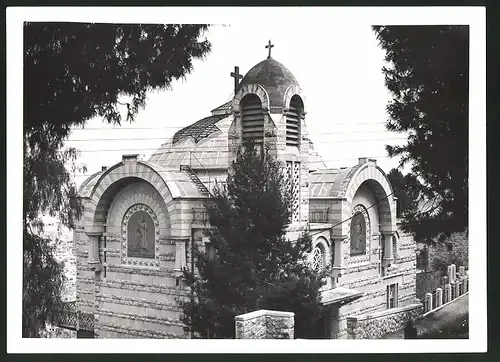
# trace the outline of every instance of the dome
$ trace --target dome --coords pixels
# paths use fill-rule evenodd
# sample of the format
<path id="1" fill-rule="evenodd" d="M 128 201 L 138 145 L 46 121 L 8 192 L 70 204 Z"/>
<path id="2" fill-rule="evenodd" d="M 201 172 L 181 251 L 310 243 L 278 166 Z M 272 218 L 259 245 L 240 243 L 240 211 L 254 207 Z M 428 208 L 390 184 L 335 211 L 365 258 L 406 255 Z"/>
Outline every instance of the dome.
<path id="1" fill-rule="evenodd" d="M 243 78 L 236 92 L 240 90 L 243 85 L 259 84 L 265 88 L 268 93 L 271 107 L 282 107 L 283 98 L 286 91 L 290 85 L 295 85 L 299 86 L 299 84 L 295 77 L 284 65 L 270 57 L 251 68 Z"/>

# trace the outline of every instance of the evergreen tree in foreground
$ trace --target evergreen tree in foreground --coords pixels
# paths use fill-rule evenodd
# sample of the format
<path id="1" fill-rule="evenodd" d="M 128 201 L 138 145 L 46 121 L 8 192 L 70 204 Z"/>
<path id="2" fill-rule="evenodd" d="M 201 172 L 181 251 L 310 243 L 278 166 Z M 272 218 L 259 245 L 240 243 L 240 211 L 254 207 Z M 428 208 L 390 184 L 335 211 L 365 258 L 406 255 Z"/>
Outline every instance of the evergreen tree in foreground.
<path id="1" fill-rule="evenodd" d="M 262 147 L 258 150 L 248 142 L 238 153 L 236 161 L 232 163 L 226 185 L 217 184 L 213 199 L 207 207 L 211 228 L 207 230 L 213 252 L 208 253 L 200 249 L 193 250 L 196 272 L 185 271 L 186 282 L 193 292 L 190 300 L 181 302 L 183 313 L 182 320 L 195 338 L 235 338 L 235 316 L 261 309 L 295 312 L 295 338 L 317 338 L 323 330 L 315 330 L 315 323 L 323 313 L 319 290 L 323 285 L 327 271 L 319 272 L 312 269 L 307 261 L 307 254 L 311 249 L 311 239 L 305 231 L 297 240 L 288 240 L 284 234 L 290 221 L 291 191 L 286 189 L 282 165 Z"/>
<path id="2" fill-rule="evenodd" d="M 42 237 L 44 225 L 39 216 L 46 214 L 57 217 L 65 227 L 72 227 L 82 214 L 83 208 L 77 197 L 78 191 L 71 177 L 75 171 L 78 152 L 72 148 L 64 148 L 73 127 L 84 126 L 93 117 L 100 117 L 107 123 L 119 125 L 124 121 L 133 122 L 139 110 L 145 107 L 148 92 L 169 89 L 174 81 L 185 78 L 193 69 L 193 61 L 204 59 L 211 49 L 210 41 L 201 39 L 202 34 L 208 29 L 208 25 L 148 24 L 57 23 L 25 22 L 23 29 L 24 52 L 23 73 L 24 84 L 23 95 L 23 138 L 24 148 L 23 181 L 23 312 L 22 337 L 40 337 L 47 323 L 56 321 L 61 299 L 61 291 L 64 280 L 63 269 L 54 257 L 55 245 L 50 243 L 50 239 Z"/>
<path id="3" fill-rule="evenodd" d="M 386 127 L 390 132 L 408 132 L 408 139 L 405 145 L 387 146 L 389 157 L 401 156 L 400 168 L 406 165 L 410 166 L 410 174 L 420 182 L 410 184 L 411 193 L 418 193 L 420 200 L 426 203 L 424 210 L 418 208 L 408 209 L 405 213 L 402 224 L 404 230 L 412 233 L 417 240 L 427 240 L 439 236 L 441 240 L 455 232 L 463 232 L 468 226 L 468 161 L 469 87 L 469 26 L 434 26 L 377 26 L 373 27 L 381 48 L 385 51 L 387 66 L 383 68 L 386 86 L 393 98 L 386 107 L 389 117 Z"/>

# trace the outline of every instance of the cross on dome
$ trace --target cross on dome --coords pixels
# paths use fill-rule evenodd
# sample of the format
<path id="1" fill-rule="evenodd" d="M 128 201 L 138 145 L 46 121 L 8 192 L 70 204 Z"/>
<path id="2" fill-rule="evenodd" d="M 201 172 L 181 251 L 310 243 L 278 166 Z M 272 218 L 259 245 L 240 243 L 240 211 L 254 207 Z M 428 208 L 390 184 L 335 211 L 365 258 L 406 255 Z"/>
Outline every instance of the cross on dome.
<path id="1" fill-rule="evenodd" d="M 231 72 L 230 75 L 235 79 L 234 84 L 235 94 L 236 92 L 236 90 L 239 84 L 239 79 L 242 79 L 243 77 L 244 76 L 239 73 L 239 67 L 237 66 L 235 66 L 234 72 Z"/>
<path id="2" fill-rule="evenodd" d="M 271 50 L 274 46 L 269 39 L 268 43 L 269 44 L 264 47 L 267 49 L 269 49 L 268 58 L 271 58 Z"/>

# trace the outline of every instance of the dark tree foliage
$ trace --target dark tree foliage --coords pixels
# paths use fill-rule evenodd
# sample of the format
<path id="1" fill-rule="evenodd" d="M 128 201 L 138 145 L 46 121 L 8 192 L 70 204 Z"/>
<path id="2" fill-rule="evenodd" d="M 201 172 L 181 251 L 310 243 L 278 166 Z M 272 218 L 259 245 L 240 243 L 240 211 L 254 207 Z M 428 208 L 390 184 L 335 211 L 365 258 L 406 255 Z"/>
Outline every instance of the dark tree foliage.
<path id="1" fill-rule="evenodd" d="M 139 110 L 145 106 L 147 92 L 169 88 L 172 81 L 182 78 L 192 71 L 192 59 L 203 59 L 210 52 L 210 42 L 198 39 L 209 26 L 204 25 L 102 24 L 67 23 L 24 23 L 24 30 L 24 202 L 23 337 L 38 337 L 48 321 L 54 321 L 60 300 L 60 292 L 63 279 L 62 268 L 53 257 L 54 245 L 41 236 L 43 225 L 39 216 L 46 214 L 59 218 L 65 226 L 71 227 L 83 211 L 77 196 L 77 190 L 71 178 L 78 152 L 73 149 L 61 150 L 73 126 L 83 126 L 90 118 L 101 117 L 106 122 L 119 125 L 123 120 L 132 121 Z"/>
<path id="2" fill-rule="evenodd" d="M 374 30 L 382 48 L 386 53 L 385 60 L 390 64 L 383 68 L 385 83 L 393 98 L 387 107 L 388 115 L 387 130 L 397 132 L 408 132 L 409 136 L 406 144 L 402 146 L 386 146 L 389 156 L 401 156 L 401 167 L 407 164 L 411 165 L 411 174 L 418 179 L 417 189 L 421 199 L 426 201 L 426 207 L 406 212 L 402 227 L 411 233 L 419 240 L 429 240 L 436 236 L 443 238 L 454 232 L 464 231 L 468 221 L 468 139 L 469 57 L 469 26 L 374 26 Z"/>
<path id="3" fill-rule="evenodd" d="M 318 272 L 312 269 L 307 261 L 307 254 L 311 249 L 312 240 L 306 232 L 296 240 L 286 239 L 285 232 L 290 220 L 291 190 L 286 189 L 282 165 L 264 148 L 258 150 L 249 143 L 238 152 L 237 160 L 232 163 L 226 185 L 217 184 L 212 201 L 207 206 L 210 227 L 207 232 L 213 254 L 196 247 L 192 250 L 196 268 L 184 272 L 187 284 L 193 292 L 191 300 L 181 301 L 183 309 L 182 320 L 194 338 L 235 338 L 235 316 L 260 309 L 266 309 L 295 312 L 295 338 L 318 338 L 324 330 L 315 329 L 315 323 L 323 314 L 319 290 L 324 282 L 327 271 Z"/>
<path id="4" fill-rule="evenodd" d="M 394 168 L 389 172 L 387 176 L 392 186 L 395 198 L 397 197 L 399 205 L 399 210 L 400 214 L 404 217 L 405 213 L 409 212 L 413 212 L 418 206 L 418 180 L 411 174 L 403 175 L 400 170 Z"/>

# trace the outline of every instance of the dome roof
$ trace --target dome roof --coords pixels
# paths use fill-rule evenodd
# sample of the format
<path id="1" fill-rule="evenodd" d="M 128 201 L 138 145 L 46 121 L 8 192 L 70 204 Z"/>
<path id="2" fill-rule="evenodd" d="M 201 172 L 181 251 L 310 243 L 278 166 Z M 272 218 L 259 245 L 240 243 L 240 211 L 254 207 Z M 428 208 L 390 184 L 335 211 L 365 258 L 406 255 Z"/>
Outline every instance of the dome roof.
<path id="1" fill-rule="evenodd" d="M 265 88 L 269 95 L 270 103 L 270 107 L 282 107 L 283 96 L 290 85 L 299 85 L 299 84 L 295 77 L 284 65 L 270 57 L 251 68 L 243 78 L 237 90 L 238 92 L 243 85 L 259 84 Z"/>

